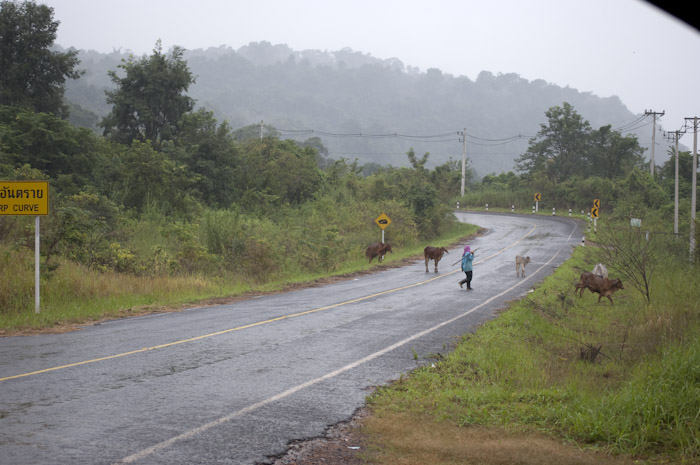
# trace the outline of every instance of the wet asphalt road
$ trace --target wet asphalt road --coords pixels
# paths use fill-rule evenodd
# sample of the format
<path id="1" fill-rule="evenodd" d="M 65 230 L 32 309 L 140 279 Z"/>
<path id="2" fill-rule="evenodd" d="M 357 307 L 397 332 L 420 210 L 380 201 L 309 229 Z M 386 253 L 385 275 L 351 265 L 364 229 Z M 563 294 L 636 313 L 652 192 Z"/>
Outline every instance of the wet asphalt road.
<path id="1" fill-rule="evenodd" d="M 469 244 L 476 250 L 472 291 L 461 290 L 457 283 L 464 275 L 455 264 L 463 247 L 453 249 L 440 262 L 439 273 L 426 273 L 423 261 L 329 285 L 256 298 L 227 305 L 113 321 L 64 334 L 0 338 L 0 464 L 261 464 L 284 452 L 290 441 L 320 436 L 329 425 L 349 419 L 375 387 L 386 383 L 422 364 L 431 363 L 433 354 L 446 353 L 457 339 L 491 317 L 510 300 L 523 295 L 571 255 L 572 247 L 581 244 L 581 225 L 568 218 L 457 213 L 460 220 L 484 226 L 489 231 Z M 514 256 L 529 255 L 532 259 L 524 279 L 515 276 Z"/>

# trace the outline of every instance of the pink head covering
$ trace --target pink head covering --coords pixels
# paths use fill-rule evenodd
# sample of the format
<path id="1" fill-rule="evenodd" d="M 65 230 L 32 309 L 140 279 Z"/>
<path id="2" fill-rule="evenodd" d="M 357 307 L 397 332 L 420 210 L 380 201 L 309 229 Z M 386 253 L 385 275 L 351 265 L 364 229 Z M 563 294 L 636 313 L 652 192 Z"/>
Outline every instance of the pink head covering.
<path id="1" fill-rule="evenodd" d="M 471 252 L 470 246 L 468 245 L 466 246 L 465 246 L 463 255 L 464 254 Z"/>

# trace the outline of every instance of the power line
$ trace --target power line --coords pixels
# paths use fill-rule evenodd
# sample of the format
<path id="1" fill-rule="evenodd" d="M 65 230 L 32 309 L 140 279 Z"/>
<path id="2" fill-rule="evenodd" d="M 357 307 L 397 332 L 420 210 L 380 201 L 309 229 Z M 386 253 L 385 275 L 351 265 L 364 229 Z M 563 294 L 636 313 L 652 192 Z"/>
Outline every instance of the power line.
<path id="1" fill-rule="evenodd" d="M 384 139 L 393 138 L 417 142 L 427 142 L 431 143 L 440 142 L 460 142 L 463 140 L 459 136 L 459 131 L 436 134 L 422 135 L 396 133 L 373 134 L 375 133 L 339 133 L 322 131 L 311 129 L 301 130 L 283 129 L 275 128 L 278 132 L 296 136 L 305 135 L 315 135 L 328 137 L 345 138 L 355 138 Z M 475 145 L 486 146 L 495 146 L 502 145 L 521 140 L 525 138 L 529 139 L 533 137 L 520 134 L 504 138 L 493 139 L 483 138 L 468 134 L 465 135 L 471 139 L 488 143 L 471 142 Z"/>
<path id="2" fill-rule="evenodd" d="M 505 145 L 525 139 L 533 139 L 537 136 L 519 134 L 501 138 L 486 138 L 458 131 L 445 132 L 434 134 L 406 134 L 397 132 L 391 133 L 344 133 L 324 131 L 313 129 L 285 129 L 275 128 L 278 132 L 292 136 L 299 136 L 306 135 L 337 138 L 393 139 L 399 139 L 413 142 L 438 143 L 463 142 L 461 135 L 465 135 L 470 141 L 470 146 L 493 147 Z M 655 122 L 648 119 L 649 113 L 645 113 L 630 121 L 613 128 L 614 131 L 630 133 L 646 127 Z M 405 153 L 391 152 L 333 152 L 337 155 L 402 155 Z M 475 155 L 516 155 L 519 153 L 509 153 L 469 152 Z M 438 156 L 446 153 L 433 153 Z"/>
<path id="3" fill-rule="evenodd" d="M 401 156 L 407 154 L 404 152 L 343 152 L 333 151 L 333 155 L 345 155 L 352 156 L 375 155 L 397 156 Z M 470 155 L 483 156 L 506 156 L 521 155 L 521 152 L 478 152 L 470 151 Z M 450 155 L 459 155 L 455 152 L 431 152 L 431 155 L 439 156 Z"/>
<path id="4" fill-rule="evenodd" d="M 320 135 L 329 137 L 374 138 L 405 138 L 415 140 L 433 139 L 444 138 L 450 136 L 457 136 L 457 132 L 452 132 L 429 135 L 416 135 L 396 133 L 373 134 L 371 133 L 337 133 L 321 131 L 312 129 L 302 130 L 281 129 L 277 128 L 275 129 L 282 133 L 290 133 L 298 135 L 310 134 L 315 135 Z M 453 137 L 452 139 L 445 139 L 445 141 L 459 140 Z"/>
<path id="5" fill-rule="evenodd" d="M 641 115 L 633 120 L 625 123 L 620 126 L 614 127 L 613 130 L 620 131 L 632 131 L 650 124 L 647 120 L 647 114 Z M 641 126 L 634 126 L 642 122 L 646 122 Z"/>

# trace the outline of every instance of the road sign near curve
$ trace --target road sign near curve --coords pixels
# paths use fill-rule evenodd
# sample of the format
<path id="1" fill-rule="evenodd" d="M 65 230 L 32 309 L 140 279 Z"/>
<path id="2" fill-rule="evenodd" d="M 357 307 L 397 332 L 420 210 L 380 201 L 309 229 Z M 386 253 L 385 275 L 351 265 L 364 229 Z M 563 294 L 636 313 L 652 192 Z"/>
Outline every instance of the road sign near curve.
<path id="1" fill-rule="evenodd" d="M 35 216 L 42 215 L 48 215 L 49 209 L 49 192 L 48 181 L 0 181 L 0 215 L 31 215 Z"/>
<path id="2" fill-rule="evenodd" d="M 391 225 L 391 220 L 385 213 L 381 213 L 375 220 L 375 222 L 383 231 L 390 223 Z"/>

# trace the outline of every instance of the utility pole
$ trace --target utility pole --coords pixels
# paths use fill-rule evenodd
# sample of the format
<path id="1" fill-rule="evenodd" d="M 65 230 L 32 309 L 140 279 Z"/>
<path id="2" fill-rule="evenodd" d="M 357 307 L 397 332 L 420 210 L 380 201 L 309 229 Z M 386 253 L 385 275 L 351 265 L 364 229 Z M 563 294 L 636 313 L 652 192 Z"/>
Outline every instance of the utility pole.
<path id="1" fill-rule="evenodd" d="M 693 261 L 695 256 L 695 228 L 696 208 L 697 186 L 697 143 L 698 121 L 698 117 L 694 117 L 692 118 L 685 118 L 686 120 L 692 120 L 693 122 L 694 139 L 693 146 L 693 155 L 691 171 L 692 173 L 691 207 L 690 236 L 690 260 Z"/>
<path id="2" fill-rule="evenodd" d="M 458 132 L 462 137 L 461 142 L 463 142 L 462 168 L 461 187 L 461 196 L 463 197 L 465 194 L 465 188 L 466 166 L 466 128 L 464 128 L 464 132 Z"/>
<path id="3" fill-rule="evenodd" d="M 656 123 L 656 117 L 665 115 L 665 110 L 659 113 L 651 110 L 645 110 L 645 115 L 653 115 L 653 128 L 651 150 L 650 172 L 653 178 L 654 174 L 655 168 L 655 160 L 654 156 L 655 152 L 655 145 Z"/>
<path id="4" fill-rule="evenodd" d="M 668 133 L 669 140 L 674 139 L 675 141 L 675 191 L 674 214 L 674 235 L 677 236 L 678 234 L 679 212 L 679 140 L 681 136 L 684 132 L 679 131 L 676 131 Z"/>
<path id="5" fill-rule="evenodd" d="M 264 139 L 263 138 L 263 128 L 264 128 L 263 124 L 263 120 L 261 120 L 260 125 L 260 140 Z"/>

